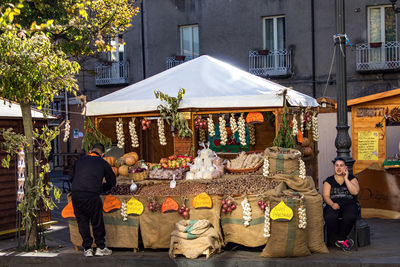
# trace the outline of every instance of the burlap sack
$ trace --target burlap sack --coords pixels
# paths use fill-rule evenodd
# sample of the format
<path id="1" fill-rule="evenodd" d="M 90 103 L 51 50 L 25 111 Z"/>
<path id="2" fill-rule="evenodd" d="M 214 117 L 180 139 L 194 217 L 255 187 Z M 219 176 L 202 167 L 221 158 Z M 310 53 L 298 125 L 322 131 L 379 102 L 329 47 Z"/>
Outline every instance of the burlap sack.
<path id="1" fill-rule="evenodd" d="M 298 199 L 282 196 L 280 197 L 270 197 L 271 211 L 282 199 L 287 206 L 293 210 L 293 218 L 289 221 L 281 221 L 271 220 L 271 227 L 270 231 L 271 235 L 268 239 L 265 247 L 259 256 L 268 258 L 279 257 L 288 257 L 307 256 L 311 254 L 307 246 L 307 233 L 305 229 L 298 229 L 298 209 L 300 205 L 300 200 Z"/>
<path id="2" fill-rule="evenodd" d="M 308 246 L 311 252 L 318 253 L 329 253 L 329 252 L 324 241 L 324 224 L 322 202 L 323 204 L 322 196 L 318 192 L 315 187 L 314 181 L 311 176 L 306 176 L 306 178 L 302 179 L 298 177 L 293 177 L 289 175 L 284 175 L 282 174 L 273 176 L 273 179 L 283 181 L 282 192 L 286 195 L 291 196 L 296 193 L 292 192 L 294 191 L 301 192 L 305 198 L 305 202 L 307 218 L 307 228 Z"/>
<path id="3" fill-rule="evenodd" d="M 119 210 L 108 213 L 103 212 L 104 221 L 106 234 L 105 238 L 107 247 L 124 248 L 138 248 L 138 229 L 139 223 L 138 216 L 129 215 L 127 221 L 123 221 Z M 76 219 L 69 219 L 69 225 L 71 242 L 76 246 L 82 246 L 82 239 L 77 224 Z M 114 197 L 118 198 L 121 201 L 127 201 L 133 196 L 125 196 L 119 195 Z M 104 200 L 104 196 L 101 196 L 102 200 Z M 91 230 L 92 233 L 92 227 Z"/>
<path id="4" fill-rule="evenodd" d="M 299 175 L 299 159 L 301 156 L 301 152 L 295 149 L 275 147 L 270 147 L 265 150 L 265 155 L 269 161 L 269 171 L 271 175 L 280 173 L 294 175 Z"/>
<path id="5" fill-rule="evenodd" d="M 252 219 L 249 226 L 244 226 L 243 213 L 243 209 L 240 203 L 244 200 L 244 196 L 233 198 L 237 208 L 230 213 L 221 213 L 221 225 L 223 230 L 224 238 L 225 243 L 231 242 L 243 245 L 249 247 L 256 247 L 264 245 L 267 241 L 267 239 L 264 235 L 264 213 L 258 205 L 258 201 L 263 199 L 262 196 L 248 195 L 247 198 L 250 204 L 251 208 L 252 215 Z M 269 196 L 276 194 L 274 189 L 266 192 L 264 196 Z"/>
<path id="6" fill-rule="evenodd" d="M 145 211 L 139 218 L 140 229 L 144 247 L 153 249 L 166 248 L 170 248 L 170 236 L 175 227 L 175 223 L 176 223 L 184 218 L 177 212 L 171 212 L 163 213 L 159 211 L 155 212 L 148 211 L 147 207 L 149 200 L 145 197 L 138 197 L 145 206 Z M 192 201 L 195 196 L 188 196 L 185 205 L 190 208 L 189 215 L 189 219 L 192 220 L 208 219 L 213 226 L 215 230 L 222 239 L 222 235 L 219 224 L 220 224 L 219 220 L 220 218 L 219 213 L 221 205 L 221 198 L 218 196 L 211 196 L 213 204 L 212 209 L 194 209 L 192 205 Z M 180 207 L 183 203 L 183 198 L 180 196 L 172 196 L 171 198 L 178 202 Z M 167 198 L 165 197 L 156 197 L 156 199 L 160 204 Z"/>

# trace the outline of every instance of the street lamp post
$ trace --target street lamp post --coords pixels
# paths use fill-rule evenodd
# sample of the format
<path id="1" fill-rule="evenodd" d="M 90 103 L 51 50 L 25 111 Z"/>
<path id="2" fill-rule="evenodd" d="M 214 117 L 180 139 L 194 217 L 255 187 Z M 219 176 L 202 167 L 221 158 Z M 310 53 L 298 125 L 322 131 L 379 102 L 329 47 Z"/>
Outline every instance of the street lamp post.
<path id="1" fill-rule="evenodd" d="M 337 135 L 335 141 L 335 145 L 337 149 L 337 157 L 342 157 L 349 169 L 349 171 L 352 175 L 354 160 L 350 155 L 351 139 L 348 133 L 349 125 L 348 127 L 347 112 L 347 97 L 346 74 L 346 39 L 345 30 L 344 7 L 344 0 L 336 0 L 336 29 L 337 33 L 334 38 L 335 40 L 337 64 L 336 84 L 337 98 Z"/>

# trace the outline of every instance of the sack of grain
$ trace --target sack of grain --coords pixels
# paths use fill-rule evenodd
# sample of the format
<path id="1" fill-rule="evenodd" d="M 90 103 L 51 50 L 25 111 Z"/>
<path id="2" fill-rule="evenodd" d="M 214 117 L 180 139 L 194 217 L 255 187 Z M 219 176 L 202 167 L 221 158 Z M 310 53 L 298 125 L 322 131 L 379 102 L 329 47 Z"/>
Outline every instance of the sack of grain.
<path id="1" fill-rule="evenodd" d="M 270 147 L 265 150 L 264 154 L 267 158 L 269 162 L 269 172 L 271 175 L 278 174 L 282 174 L 299 175 L 299 158 L 301 158 L 301 153 L 299 150 L 287 148 L 275 147 Z"/>

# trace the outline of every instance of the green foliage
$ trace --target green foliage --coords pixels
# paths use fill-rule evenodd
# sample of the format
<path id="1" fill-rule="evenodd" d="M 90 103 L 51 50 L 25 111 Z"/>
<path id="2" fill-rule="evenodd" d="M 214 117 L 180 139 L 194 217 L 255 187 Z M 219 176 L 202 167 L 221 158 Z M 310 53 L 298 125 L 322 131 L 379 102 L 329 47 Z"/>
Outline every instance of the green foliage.
<path id="1" fill-rule="evenodd" d="M 192 135 L 192 131 L 189 127 L 187 120 L 184 117 L 182 113 L 178 112 L 179 105 L 185 93 L 185 89 L 181 88 L 178 92 L 178 97 L 172 97 L 159 91 L 155 91 L 155 97 L 160 100 L 165 102 L 157 106 L 161 116 L 165 119 L 172 129 L 176 128 L 178 131 L 178 136 L 182 138 L 189 137 Z"/>
<path id="2" fill-rule="evenodd" d="M 287 115 L 287 109 L 286 102 L 285 100 L 284 110 L 278 133 L 273 142 L 273 145 L 276 146 L 286 148 L 295 148 L 295 145 L 294 140 L 292 136 L 292 130 L 290 126 L 289 125 Z"/>
<path id="3" fill-rule="evenodd" d="M 101 132 L 97 130 L 90 118 L 86 117 L 85 120 L 84 126 L 85 132 L 85 134 L 82 141 L 82 149 L 86 151 L 87 152 L 91 149 L 92 149 L 93 145 L 97 143 L 100 143 L 104 145 L 106 149 L 111 147 L 112 143 L 111 144 L 111 139 L 102 134 Z"/>
<path id="4" fill-rule="evenodd" d="M 2 159 L 1 163 L 2 167 L 7 168 L 9 168 L 9 164 L 11 159 L 11 156 L 15 156 L 17 154 L 18 150 L 26 146 L 26 139 L 24 135 L 15 133 L 12 128 L 7 128 L 9 129 L 0 129 L 0 136 L 3 136 L 4 140 L 5 141 L 1 143 L 0 150 L 6 151 L 7 155 L 6 157 Z"/>

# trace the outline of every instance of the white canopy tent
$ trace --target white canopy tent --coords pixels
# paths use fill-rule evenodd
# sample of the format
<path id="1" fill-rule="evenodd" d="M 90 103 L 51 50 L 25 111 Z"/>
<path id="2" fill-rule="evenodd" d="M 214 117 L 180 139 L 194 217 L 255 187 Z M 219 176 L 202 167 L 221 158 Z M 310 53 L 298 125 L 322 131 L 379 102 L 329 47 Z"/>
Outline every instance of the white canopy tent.
<path id="1" fill-rule="evenodd" d="M 283 94 L 285 90 L 288 103 L 292 106 L 319 106 L 314 98 L 249 73 L 217 59 L 205 55 L 194 59 L 112 93 L 87 103 L 87 115 L 92 116 L 122 114 L 156 111 L 161 101 L 155 98 L 154 91 L 157 90 L 172 96 L 176 97 L 180 88 L 185 88 L 186 92 L 180 105 L 180 109 L 189 108 L 245 108 L 268 107 L 283 107 Z"/>
<path id="2" fill-rule="evenodd" d="M 22 115 L 20 105 L 17 103 L 8 101 L 1 98 L 0 99 L 0 118 L 22 118 Z M 44 116 L 43 112 L 40 111 L 34 108 L 31 108 L 31 112 L 32 118 L 37 119 L 55 119 L 57 118 L 51 115 Z"/>

